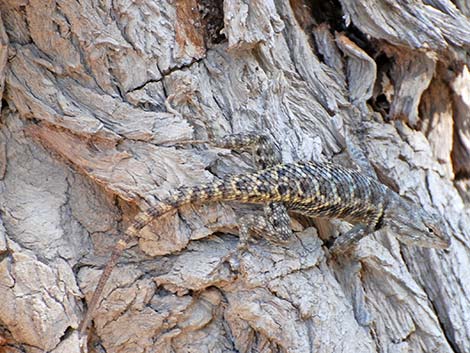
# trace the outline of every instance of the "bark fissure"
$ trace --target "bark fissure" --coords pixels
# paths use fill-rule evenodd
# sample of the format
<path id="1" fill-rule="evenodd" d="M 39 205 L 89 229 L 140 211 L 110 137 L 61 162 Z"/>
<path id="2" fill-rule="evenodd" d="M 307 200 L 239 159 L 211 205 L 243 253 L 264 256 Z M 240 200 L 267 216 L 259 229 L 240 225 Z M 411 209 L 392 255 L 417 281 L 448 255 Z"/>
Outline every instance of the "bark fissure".
<path id="1" fill-rule="evenodd" d="M 2 101 L 0 135 L 0 297 L 0 346 L 4 335 L 11 352 L 80 353 L 77 329 L 112 245 L 140 209 L 165 196 L 180 185 L 197 185 L 225 175 L 245 173 L 254 167 L 249 155 L 207 145 L 178 145 L 186 141 L 219 138 L 228 133 L 255 131 L 274 140 L 284 163 L 302 159 L 355 165 L 342 149 L 359 148 L 374 170 L 365 170 L 366 175 L 377 176 L 400 194 L 412 196 L 417 208 L 439 210 L 451 227 L 454 240 L 449 250 L 424 250 L 399 244 L 391 229 L 364 239 L 342 257 L 330 257 L 323 241 L 331 233 L 348 231 L 349 225 L 334 221 L 314 229 L 299 218 L 291 218 L 296 238 L 286 247 L 259 240 L 217 268 L 217 263 L 236 247 L 238 216 L 259 213 L 260 207 L 221 203 L 186 206 L 145 226 L 114 270 L 94 318 L 93 336 L 87 352 L 204 352 L 207 346 L 211 351 L 316 352 L 466 352 L 470 346 L 470 287 L 466 271 L 470 266 L 469 156 L 470 76 L 469 72 L 470 24 L 468 7 L 461 1 L 419 2 L 381 0 L 312 2 L 279 0 L 218 2 L 209 0 L 118 2 L 68 1 L 55 2 L 6 0 L 0 3 L 0 93 Z"/>

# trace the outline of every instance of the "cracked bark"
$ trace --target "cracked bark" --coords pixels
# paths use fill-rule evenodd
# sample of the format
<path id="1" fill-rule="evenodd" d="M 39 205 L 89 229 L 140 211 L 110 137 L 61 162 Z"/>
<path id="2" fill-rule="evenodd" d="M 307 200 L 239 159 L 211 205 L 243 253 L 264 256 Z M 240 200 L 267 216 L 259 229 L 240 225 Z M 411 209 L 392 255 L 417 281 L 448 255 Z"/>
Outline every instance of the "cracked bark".
<path id="1" fill-rule="evenodd" d="M 468 179 L 470 161 L 468 52 L 470 44 L 469 8 L 465 1 L 348 1 L 333 2 L 273 1 L 210 1 L 106 3 L 32 0 L 24 3 L 6 0 L 0 3 L 0 93 L 3 99 L 0 132 L 0 296 L 0 352 L 80 352 L 76 329 L 112 246 L 141 206 L 167 194 L 179 184 L 194 184 L 254 168 L 248 154 L 188 144 L 184 141 L 252 130 L 267 134 L 278 144 L 284 161 L 327 158 L 346 164 L 352 163 L 342 151 L 344 142 L 361 145 L 380 180 L 423 207 L 435 207 L 444 215 L 454 231 L 452 248 L 440 251 L 403 246 L 388 230 L 362 240 L 354 251 L 336 260 L 328 259 L 322 241 L 348 226 L 337 222 L 312 226 L 303 219 L 292 219 L 298 237 L 288 246 L 277 247 L 261 241 L 215 272 L 211 272 L 221 259 L 237 245 L 236 221 L 242 214 L 261 211 L 257 207 L 227 204 L 190 205 L 147 226 L 114 271 L 90 331 L 89 352 L 199 352 L 212 351 L 313 352 L 470 352 L 470 225 Z M 338 132 L 343 124 L 349 130 L 343 138 Z"/>

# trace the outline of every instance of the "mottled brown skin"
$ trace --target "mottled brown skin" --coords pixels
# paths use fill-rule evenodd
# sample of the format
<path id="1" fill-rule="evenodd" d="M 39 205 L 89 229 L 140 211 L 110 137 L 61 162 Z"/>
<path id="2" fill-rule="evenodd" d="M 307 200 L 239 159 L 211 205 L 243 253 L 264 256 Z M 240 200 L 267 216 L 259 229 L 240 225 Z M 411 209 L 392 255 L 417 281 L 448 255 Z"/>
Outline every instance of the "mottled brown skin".
<path id="1" fill-rule="evenodd" d="M 264 204 L 265 218 L 248 217 L 240 226 L 240 237 L 245 242 L 250 229 L 259 233 L 271 241 L 282 243 L 288 241 L 292 235 L 287 210 L 296 212 L 311 217 L 335 218 L 345 220 L 355 225 L 351 231 L 338 238 L 330 250 L 335 253 L 340 253 L 365 236 L 386 225 L 397 231 L 398 239 L 405 243 L 428 247 L 445 248 L 449 246 L 450 240 L 445 223 L 439 215 L 431 215 L 412 203 L 402 198 L 384 185 L 356 171 L 329 163 L 298 162 L 290 164 L 278 164 L 260 171 L 242 175 L 228 177 L 224 179 L 193 187 L 182 187 L 152 207 L 139 213 L 133 223 L 126 231 L 124 237 L 119 240 L 101 276 L 85 317 L 79 326 L 80 334 L 84 332 L 93 314 L 104 287 L 119 257 L 131 239 L 137 235 L 150 222 L 166 213 L 186 204 L 196 204 L 220 201 L 234 201 L 245 203 Z M 244 135 L 242 139 L 246 146 L 259 146 L 254 149 L 255 160 L 259 166 L 264 167 L 274 163 L 280 159 L 269 144 L 261 137 L 254 135 Z M 232 139 L 226 138 L 222 143 L 226 147 L 239 144 L 241 137 L 236 135 Z"/>
<path id="2" fill-rule="evenodd" d="M 368 232 L 376 230 L 384 217 L 385 210 L 392 201 L 397 208 L 400 198 L 396 194 L 385 186 L 353 170 L 327 163 L 298 162 L 290 164 L 282 164 L 254 173 L 229 177 L 218 181 L 198 186 L 181 188 L 152 207 L 140 213 L 135 219 L 134 223 L 126 230 L 125 235 L 118 243 L 101 277 L 88 309 L 87 316 L 93 312 L 105 284 L 120 255 L 132 238 L 136 236 L 145 226 L 158 217 L 183 205 L 220 201 L 236 201 L 244 203 L 266 204 L 272 202 L 283 203 L 287 209 L 311 217 L 338 218 L 354 224 L 364 225 Z M 448 247 L 448 239 L 446 233 L 439 234 L 439 226 L 436 226 L 435 236 L 428 240 L 423 238 L 421 244 L 433 247 Z M 90 316 L 82 322 L 80 330 L 86 329 Z"/>

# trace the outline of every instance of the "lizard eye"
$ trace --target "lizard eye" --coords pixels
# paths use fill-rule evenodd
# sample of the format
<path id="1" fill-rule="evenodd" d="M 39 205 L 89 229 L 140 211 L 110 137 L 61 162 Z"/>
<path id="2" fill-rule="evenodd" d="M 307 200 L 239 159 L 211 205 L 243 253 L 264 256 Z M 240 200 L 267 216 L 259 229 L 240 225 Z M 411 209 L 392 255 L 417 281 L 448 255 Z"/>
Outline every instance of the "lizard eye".
<path id="1" fill-rule="evenodd" d="M 432 234 L 433 232 L 434 234 L 434 232 L 433 228 L 429 227 L 428 228 L 428 232 Z"/>

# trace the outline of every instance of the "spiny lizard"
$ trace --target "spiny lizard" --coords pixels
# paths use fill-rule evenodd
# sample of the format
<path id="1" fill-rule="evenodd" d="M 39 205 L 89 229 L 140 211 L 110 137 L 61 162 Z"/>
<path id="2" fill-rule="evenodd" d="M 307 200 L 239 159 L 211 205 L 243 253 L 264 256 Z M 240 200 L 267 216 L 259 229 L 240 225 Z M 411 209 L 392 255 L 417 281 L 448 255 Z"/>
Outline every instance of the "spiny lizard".
<path id="1" fill-rule="evenodd" d="M 403 198 L 384 185 L 360 172 L 329 163 L 299 162 L 288 164 L 276 164 L 280 160 L 273 147 L 265 137 L 252 134 L 228 136 L 216 144 L 225 147 L 249 146 L 254 148 L 255 161 L 263 170 L 242 175 L 229 176 L 221 180 L 197 186 L 180 188 L 153 206 L 141 212 L 118 242 L 101 276 L 88 308 L 86 315 L 79 327 L 80 333 L 84 332 L 99 300 L 104 287 L 121 254 L 127 246 L 129 241 L 154 219 L 183 205 L 191 203 L 203 203 L 219 201 L 235 201 L 243 203 L 264 204 L 265 217 L 259 218 L 248 216 L 243 218 L 240 225 L 240 240 L 246 242 L 250 232 L 255 232 L 272 241 L 280 243 L 287 242 L 292 236 L 287 210 L 312 217 L 335 218 L 345 220 L 355 225 L 349 232 L 339 237 L 330 250 L 334 253 L 342 252 L 363 237 L 385 226 L 390 226 L 402 243 L 435 248 L 447 248 L 450 244 L 449 233 L 445 222 L 440 215 L 426 212 L 419 206 Z"/>

